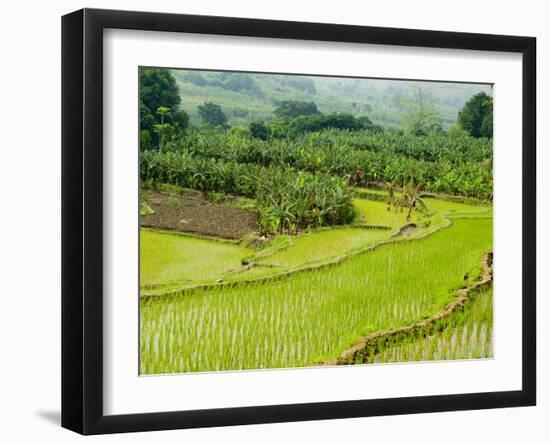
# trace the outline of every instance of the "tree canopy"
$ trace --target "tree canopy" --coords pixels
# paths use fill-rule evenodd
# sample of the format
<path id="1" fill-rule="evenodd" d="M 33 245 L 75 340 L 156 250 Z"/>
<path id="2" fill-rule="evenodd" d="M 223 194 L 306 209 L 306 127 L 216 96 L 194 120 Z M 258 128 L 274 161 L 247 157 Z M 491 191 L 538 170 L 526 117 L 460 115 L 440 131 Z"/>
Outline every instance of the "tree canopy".
<path id="1" fill-rule="evenodd" d="M 320 112 L 317 107 L 315 103 L 311 102 L 296 101 L 292 100 L 288 100 L 280 102 L 280 103 L 274 111 L 275 116 L 279 118 L 294 118 L 300 116 L 304 116 L 320 114 Z"/>
<path id="2" fill-rule="evenodd" d="M 493 98 L 483 92 L 481 92 L 473 96 L 464 106 L 458 115 L 458 122 L 464 130 L 472 136 L 477 138 L 482 137 L 493 137 Z"/>
<path id="3" fill-rule="evenodd" d="M 150 149 L 156 146 L 160 147 L 172 137 L 184 131 L 188 127 L 189 119 L 188 114 L 179 109 L 181 100 L 176 82 L 169 70 L 161 68 L 141 68 L 139 72 L 140 91 L 140 149 Z"/>
<path id="4" fill-rule="evenodd" d="M 374 124 L 366 115 L 358 118 L 348 113 L 340 113 L 322 114 L 320 113 L 311 115 L 300 115 L 294 118 L 279 118 L 272 121 L 269 127 L 269 134 L 274 137 L 278 138 L 285 137 L 294 137 L 304 133 L 321 131 L 329 129 L 338 129 L 352 131 L 368 130 L 375 132 L 381 132 L 384 130 L 379 126 Z"/>
<path id="5" fill-rule="evenodd" d="M 181 101 L 175 79 L 167 69 L 157 68 L 142 68 L 140 71 L 140 100 L 149 110 L 156 110 L 161 106 L 175 109 L 180 105 Z"/>
<path id="6" fill-rule="evenodd" d="M 265 124 L 264 122 L 258 121 L 250 123 L 250 132 L 253 137 L 256 138 L 263 140 L 267 140 L 269 136 L 269 129 Z"/>
<path id="7" fill-rule="evenodd" d="M 402 98 L 397 101 L 398 106 L 402 109 L 404 113 L 402 119 L 403 124 L 407 131 L 416 135 L 425 135 L 431 132 L 437 132 L 441 130 L 441 113 L 437 104 L 431 97 L 428 92 L 418 85 L 417 87 L 413 88 L 411 97 L 407 98 Z"/>
<path id="8" fill-rule="evenodd" d="M 227 124 L 227 117 L 223 111 L 220 105 L 210 102 L 206 102 L 202 105 L 198 105 L 198 112 L 200 116 L 204 123 L 209 125 L 216 126 L 220 126 L 225 127 Z"/>

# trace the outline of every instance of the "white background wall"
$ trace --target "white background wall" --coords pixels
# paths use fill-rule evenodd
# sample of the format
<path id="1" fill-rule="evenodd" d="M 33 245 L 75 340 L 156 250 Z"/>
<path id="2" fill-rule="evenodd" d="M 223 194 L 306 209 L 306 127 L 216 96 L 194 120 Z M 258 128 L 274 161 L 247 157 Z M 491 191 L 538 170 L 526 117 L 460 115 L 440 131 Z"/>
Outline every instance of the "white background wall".
<path id="1" fill-rule="evenodd" d="M 275 1 L 207 0 L 179 3 L 162 0 L 63 1 L 37 2 L 13 1 L 2 4 L 0 90 L 0 264 L 0 439 L 8 442 L 31 441 L 74 441 L 84 438 L 59 427 L 60 401 L 60 15 L 82 7 L 146 10 L 396 27 L 537 36 L 538 40 L 538 148 L 541 155 L 546 122 L 550 121 L 550 92 L 542 86 L 542 78 L 550 74 L 550 31 L 545 2 L 533 0 L 519 2 L 466 0 L 447 2 L 434 0 L 370 2 L 364 0 L 316 1 L 279 0 Z M 550 304 L 543 295 L 550 289 L 548 273 L 550 248 L 549 235 L 539 229 L 539 407 L 527 408 L 356 419 L 135 434 L 96 437 L 93 441 L 199 441 L 248 442 L 370 440 L 375 441 L 440 442 L 487 441 L 510 442 L 525 441 L 544 442 L 550 439 L 550 350 L 550 325 L 544 322 Z M 539 155 L 539 226 L 547 225 L 550 218 L 548 201 L 549 185 L 541 170 L 550 171 L 549 156 Z"/>

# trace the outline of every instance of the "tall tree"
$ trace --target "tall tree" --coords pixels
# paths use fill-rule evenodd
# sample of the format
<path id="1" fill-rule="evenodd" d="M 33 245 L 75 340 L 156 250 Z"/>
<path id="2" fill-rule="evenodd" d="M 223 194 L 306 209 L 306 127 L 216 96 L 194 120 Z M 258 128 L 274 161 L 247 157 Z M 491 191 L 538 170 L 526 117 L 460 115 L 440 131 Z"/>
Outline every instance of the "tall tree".
<path id="1" fill-rule="evenodd" d="M 257 138 L 263 140 L 267 140 L 269 137 L 269 128 L 266 126 L 264 122 L 260 121 L 255 121 L 257 122 L 251 122 L 249 126 L 251 135 L 255 138 Z"/>
<path id="2" fill-rule="evenodd" d="M 220 105 L 210 102 L 206 102 L 202 105 L 198 105 L 198 112 L 203 122 L 209 125 L 227 127 L 227 117 L 223 111 Z"/>
<path id="3" fill-rule="evenodd" d="M 175 79 L 169 70 L 161 68 L 141 68 L 139 72 L 140 121 L 140 144 L 142 149 L 148 149 L 161 144 L 161 133 L 164 137 L 163 142 L 167 142 L 166 138 L 167 132 L 159 131 L 159 125 L 163 125 L 170 124 L 172 128 L 172 134 L 176 134 L 185 130 L 188 125 L 188 116 L 184 111 L 179 109 L 181 100 Z M 163 109 L 168 111 L 158 113 L 159 109 Z"/>
<path id="4" fill-rule="evenodd" d="M 165 119 L 170 116 L 171 112 L 170 108 L 161 106 L 157 110 L 157 114 L 160 118 L 160 123 L 154 125 L 154 132 L 158 134 L 159 138 L 159 149 L 164 150 L 165 140 L 169 137 L 173 130 L 173 126 L 169 123 L 165 123 Z"/>
<path id="5" fill-rule="evenodd" d="M 173 109 L 179 107 L 181 100 L 175 79 L 169 70 L 161 68 L 142 68 L 140 71 L 140 100 L 145 106 L 154 112 L 161 106 Z"/>
<path id="6" fill-rule="evenodd" d="M 402 121 L 405 127 L 408 131 L 417 135 L 424 135 L 430 132 L 441 130 L 441 113 L 437 104 L 432 98 L 429 93 L 420 86 L 415 86 L 412 90 L 411 96 L 407 98 L 402 98 L 397 101 L 398 106 L 402 109 L 403 114 Z"/>
<path id="7" fill-rule="evenodd" d="M 282 101 L 277 107 L 274 111 L 275 116 L 279 118 L 294 118 L 300 116 L 315 115 L 320 113 L 315 103 L 311 102 L 305 102 L 299 101 L 290 100 L 286 101 Z"/>
<path id="8" fill-rule="evenodd" d="M 493 137 L 493 98 L 483 92 L 481 92 L 470 98 L 458 115 L 458 122 L 464 130 L 474 137 Z"/>

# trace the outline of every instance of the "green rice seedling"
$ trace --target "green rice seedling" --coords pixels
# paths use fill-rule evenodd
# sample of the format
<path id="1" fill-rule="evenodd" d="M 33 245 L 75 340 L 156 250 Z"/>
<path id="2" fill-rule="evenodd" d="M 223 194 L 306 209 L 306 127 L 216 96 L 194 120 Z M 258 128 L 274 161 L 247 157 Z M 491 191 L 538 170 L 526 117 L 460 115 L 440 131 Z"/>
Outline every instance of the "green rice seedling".
<path id="1" fill-rule="evenodd" d="M 268 247 L 245 259 L 247 263 L 251 263 L 254 266 L 245 268 L 240 271 L 225 275 L 224 280 L 233 282 L 251 280 L 268 277 L 287 272 L 334 262 L 350 254 L 373 245 L 381 241 L 387 240 L 391 237 L 392 231 L 381 229 L 372 229 L 361 227 L 353 227 L 343 228 L 325 228 L 297 236 L 276 236 L 272 247 Z"/>
<path id="2" fill-rule="evenodd" d="M 492 207 L 488 205 L 474 205 L 433 198 L 423 198 L 423 201 L 429 209 L 437 212 L 441 214 L 453 216 L 469 214 L 470 215 L 492 215 Z"/>
<path id="3" fill-rule="evenodd" d="M 241 259 L 251 254 L 252 250 L 229 242 L 203 239 L 185 235 L 155 231 L 141 230 L 140 235 L 140 285 L 142 289 L 154 289 L 164 291 L 172 288 L 199 284 L 205 282 L 213 282 L 222 277 L 226 271 L 242 268 Z"/>
<path id="4" fill-rule="evenodd" d="M 409 223 L 419 223 L 423 215 L 414 210 L 411 218 L 408 222 L 406 219 L 407 211 L 404 209 L 403 211 L 399 210 L 396 213 L 393 208 L 391 210 L 387 210 L 387 204 L 383 201 L 377 201 L 366 199 L 354 199 L 353 203 L 355 208 L 359 211 L 362 217 L 361 222 L 369 225 L 382 226 L 387 226 L 393 228 L 397 228 Z"/>
<path id="5" fill-rule="evenodd" d="M 353 228 L 342 228 L 340 229 L 324 229 L 292 238 L 289 246 L 276 252 L 272 255 L 259 260 L 260 263 L 281 267 L 292 268 L 303 265 L 329 261 L 330 259 L 344 255 L 357 249 L 365 247 L 389 238 L 391 234 L 389 231 L 377 229 Z"/>
<path id="6" fill-rule="evenodd" d="M 141 300 L 140 370 L 142 374 L 293 367 L 312 365 L 334 358 L 364 335 L 388 328 L 411 324 L 440 310 L 455 296 L 457 290 L 481 274 L 481 256 L 492 248 L 492 219 L 456 219 L 451 226 L 423 239 L 396 242 L 350 258 L 340 263 L 315 270 L 295 273 L 278 279 L 193 290 L 178 297 Z M 480 356 L 489 335 L 486 328 L 476 332 L 475 348 Z M 441 355 L 440 346 L 429 344 L 431 355 Z"/>
<path id="7" fill-rule="evenodd" d="M 454 312 L 449 318 L 444 321 L 439 322 L 439 327 L 430 332 L 418 334 L 398 343 L 393 343 L 385 347 L 375 356 L 371 357 L 371 362 L 382 363 L 390 363 L 412 361 L 447 360 L 486 358 L 493 358 L 493 294 L 492 285 L 478 289 L 470 295 L 471 299 L 462 310 Z"/>

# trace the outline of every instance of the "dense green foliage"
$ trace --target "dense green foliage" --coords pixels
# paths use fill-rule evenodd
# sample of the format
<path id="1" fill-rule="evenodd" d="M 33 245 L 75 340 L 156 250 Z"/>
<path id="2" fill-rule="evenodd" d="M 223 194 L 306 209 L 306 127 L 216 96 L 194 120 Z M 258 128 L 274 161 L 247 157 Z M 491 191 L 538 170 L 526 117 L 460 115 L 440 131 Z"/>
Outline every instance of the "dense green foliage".
<path id="1" fill-rule="evenodd" d="M 368 130 L 376 132 L 383 132 L 382 128 L 373 124 L 368 117 L 364 116 L 357 118 L 348 113 L 319 114 L 309 115 L 302 115 L 292 118 L 281 118 L 272 121 L 269 126 L 269 133 L 275 138 L 294 138 L 300 135 L 311 132 L 317 132 L 328 129 L 339 129 L 353 131 Z"/>
<path id="2" fill-rule="evenodd" d="M 290 100 L 287 101 L 283 101 L 276 107 L 274 111 L 274 115 L 278 118 L 294 118 L 300 116 L 309 116 L 321 113 L 314 102 L 305 102 Z"/>
<path id="3" fill-rule="evenodd" d="M 215 104 L 210 102 L 205 102 L 204 104 L 198 107 L 198 112 L 202 119 L 205 124 L 215 126 L 220 126 L 225 127 L 227 123 L 227 117 L 224 113 L 220 105 Z"/>
<path id="4" fill-rule="evenodd" d="M 190 135 L 181 139 L 173 148 L 174 152 L 184 152 L 191 156 L 207 159 L 211 158 L 248 165 L 282 166 L 313 173 L 321 173 L 348 178 L 352 186 L 364 186 L 389 182 L 401 182 L 413 176 L 420 182 L 425 191 L 466 195 L 486 199 L 492 198 L 492 139 L 477 139 L 463 134 L 452 136 L 445 133 L 417 136 L 390 131 L 384 133 L 361 131 L 354 132 L 330 130 L 317 133 L 304 134 L 295 138 L 270 139 L 266 141 L 237 134 L 210 133 Z M 144 156 L 141 163 L 153 162 L 151 168 L 155 165 L 154 156 Z M 219 189 L 230 193 L 236 190 L 229 188 Z M 190 171 L 191 176 L 199 171 Z"/>
<path id="5" fill-rule="evenodd" d="M 228 120 L 220 105 L 206 101 L 197 108 L 205 127 L 182 134 L 187 122 L 179 109 L 180 99 L 174 77 L 168 70 L 145 68 L 140 71 L 140 97 L 142 136 L 142 148 L 150 150 L 141 156 L 141 178 L 146 183 L 166 183 L 208 191 L 237 194 L 255 199 L 260 221 L 260 230 L 265 233 L 297 232 L 305 228 L 346 223 L 353 218 L 351 187 L 388 186 L 400 188 L 407 184 L 426 191 L 464 195 L 482 199 L 492 199 L 492 139 L 467 136 L 463 131 L 444 132 L 434 123 L 439 117 L 431 98 L 421 87 L 415 88 L 412 98 L 400 98 L 401 106 L 408 109 L 409 131 L 384 131 L 366 116 L 356 117 L 350 113 L 321 113 L 314 102 L 291 100 L 278 102 L 274 111 L 275 118 L 267 124 L 260 121 L 253 122 L 247 127 L 233 127 L 228 130 Z M 241 94 L 255 86 L 252 76 L 226 72 L 210 78 L 192 70 L 186 78 L 196 84 L 214 84 Z M 472 98 L 461 113 L 463 119 L 476 114 L 476 109 L 487 105 L 489 97 L 482 93 Z M 302 86 L 295 83 L 293 87 L 311 89 L 306 80 Z M 486 129 L 488 116 L 485 112 L 481 126 Z"/>
<path id="6" fill-rule="evenodd" d="M 464 130 L 474 137 L 493 137 L 493 98 L 482 92 L 473 96 L 465 105 L 458 115 L 458 122 Z"/>
<path id="7" fill-rule="evenodd" d="M 160 139 L 163 135 L 165 139 L 181 136 L 189 124 L 189 118 L 187 113 L 179 109 L 181 100 L 176 82 L 169 70 L 157 68 L 140 68 L 139 74 L 140 90 L 140 143 L 141 149 L 149 149 L 163 144 Z"/>
<path id="8" fill-rule="evenodd" d="M 269 128 L 263 122 L 257 121 L 259 122 L 252 122 L 249 127 L 251 135 L 255 138 L 261 139 L 262 140 L 266 140 L 269 138 L 270 132 Z"/>
<path id="9" fill-rule="evenodd" d="M 177 108 L 181 102 L 178 89 L 174 78 L 168 70 L 157 68 L 140 68 L 140 103 L 153 113 L 161 106 L 167 107 L 173 109 Z"/>

